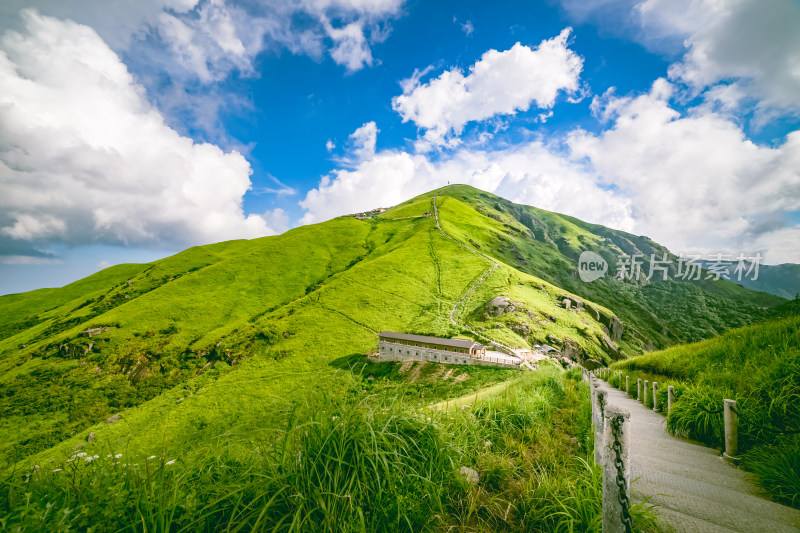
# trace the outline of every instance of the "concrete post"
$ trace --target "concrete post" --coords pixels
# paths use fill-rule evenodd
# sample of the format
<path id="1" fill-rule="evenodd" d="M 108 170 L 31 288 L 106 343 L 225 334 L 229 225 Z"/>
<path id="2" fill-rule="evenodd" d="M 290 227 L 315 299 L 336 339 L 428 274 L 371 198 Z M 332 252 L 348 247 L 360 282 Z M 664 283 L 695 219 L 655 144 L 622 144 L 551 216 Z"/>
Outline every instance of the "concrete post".
<path id="1" fill-rule="evenodd" d="M 603 438 L 604 432 L 604 419 L 606 408 L 608 407 L 607 400 L 607 392 L 595 387 L 595 392 L 593 404 L 593 422 L 595 425 L 595 435 L 594 458 L 596 463 L 602 465 L 603 457 L 603 448 L 604 442 Z"/>
<path id="2" fill-rule="evenodd" d="M 630 382 L 629 377 L 627 374 L 625 377 L 625 390 L 626 394 L 630 394 Z"/>
<path id="3" fill-rule="evenodd" d="M 668 396 L 668 406 L 667 404 L 668 411 L 668 415 L 671 411 L 673 402 L 674 402 L 674 387 L 670 385 L 667 390 Z"/>
<path id="4" fill-rule="evenodd" d="M 737 460 L 738 446 L 738 414 L 736 410 L 737 405 L 735 401 L 730 399 L 723 399 L 724 415 L 724 427 L 725 449 L 723 456 L 726 460 L 731 461 Z"/>
<path id="5" fill-rule="evenodd" d="M 604 455 L 603 468 L 602 527 L 602 533 L 621 533 L 626 531 L 626 521 L 630 526 L 630 463 L 629 459 L 630 425 L 630 414 L 626 409 L 613 405 L 608 405 L 604 419 L 604 442 L 603 451 Z"/>
<path id="6" fill-rule="evenodd" d="M 657 402 L 657 395 L 658 383 L 653 381 L 652 386 L 652 391 L 653 397 L 652 395 L 653 405 L 653 411 L 658 411 Z"/>
<path id="7" fill-rule="evenodd" d="M 643 379 L 639 378 L 637 380 L 637 394 L 636 398 L 638 402 L 639 401 L 641 400 L 641 394 L 642 380 Z"/>
<path id="8" fill-rule="evenodd" d="M 643 399 L 642 401 L 644 406 L 647 407 L 648 403 L 648 398 L 649 380 L 644 380 L 643 385 Z"/>

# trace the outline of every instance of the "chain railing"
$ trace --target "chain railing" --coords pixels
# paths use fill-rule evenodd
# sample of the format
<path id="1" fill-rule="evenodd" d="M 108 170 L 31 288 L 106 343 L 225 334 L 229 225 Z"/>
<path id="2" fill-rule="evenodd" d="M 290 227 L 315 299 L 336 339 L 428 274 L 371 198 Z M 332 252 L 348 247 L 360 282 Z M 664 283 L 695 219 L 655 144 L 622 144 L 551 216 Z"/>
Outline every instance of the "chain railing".
<path id="1" fill-rule="evenodd" d="M 609 402 L 607 391 L 600 389 L 591 373 L 585 372 L 583 377 L 590 382 L 592 394 L 592 421 L 595 428 L 595 443 L 594 458 L 596 463 L 601 466 L 603 474 L 602 529 L 603 533 L 629 533 L 634 531 L 630 511 L 629 474 L 628 462 L 629 450 L 628 429 L 630 414 L 624 409 Z"/>
<path id="2" fill-rule="evenodd" d="M 620 509 L 620 520 L 626 533 L 632 533 L 633 529 L 633 525 L 630 510 L 630 499 L 628 493 L 628 481 L 626 477 L 625 463 L 622 458 L 623 452 L 623 447 L 621 441 L 625 416 L 617 415 L 610 419 L 609 423 L 611 430 L 612 446 L 612 450 L 614 454 L 614 467 L 616 471 L 616 476 L 615 481 L 618 492 L 617 502 Z"/>

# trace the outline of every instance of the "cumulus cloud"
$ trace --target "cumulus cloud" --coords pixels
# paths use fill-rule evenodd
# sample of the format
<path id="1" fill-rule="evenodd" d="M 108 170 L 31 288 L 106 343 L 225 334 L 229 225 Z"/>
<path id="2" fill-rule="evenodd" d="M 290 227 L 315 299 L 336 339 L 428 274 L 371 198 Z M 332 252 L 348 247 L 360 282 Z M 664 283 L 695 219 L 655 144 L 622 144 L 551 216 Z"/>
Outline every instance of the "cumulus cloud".
<path id="1" fill-rule="evenodd" d="M 420 73 L 416 72 L 412 79 L 403 83 L 403 94 L 392 99 L 393 108 L 402 116 L 404 122 L 411 121 L 425 131 L 424 140 L 432 145 L 453 144 L 453 135 L 460 135 L 467 123 L 528 110 L 532 104 L 543 109 L 552 108 L 559 93 L 576 93 L 584 60 L 567 47 L 571 28 L 566 28 L 558 36 L 544 41 L 535 49 L 517 43 L 507 51 L 490 50 L 484 53 L 480 60 L 473 64 L 466 75 L 458 68 L 445 71 L 438 77 L 426 83 L 419 84 Z"/>
<path id="2" fill-rule="evenodd" d="M 308 55 L 319 60 L 327 51 L 333 60 L 351 72 L 373 64 L 370 46 L 383 40 L 387 34 L 386 21 L 399 14 L 403 0 L 312 0 L 252 2 L 229 0 L 140 0 L 109 3 L 103 0 L 78 0 L 67 2 L 56 0 L 9 0 L 0 4 L 0 29 L 9 29 L 18 18 L 17 14 L 22 8 L 33 7 L 45 15 L 74 20 L 91 27 L 118 53 L 127 52 L 130 62 L 142 58 L 141 67 L 152 66 L 163 70 L 172 77 L 208 83 L 223 79 L 235 71 L 245 76 L 254 74 L 254 60 L 257 54 L 266 49 L 288 49 L 291 53 Z M 305 21 L 301 24 L 296 23 L 298 16 Z"/>
<path id="3" fill-rule="evenodd" d="M 669 68 L 670 80 L 686 83 L 696 94 L 721 82 L 735 82 L 739 95 L 759 101 L 761 114 L 782 110 L 800 111 L 800 7 L 796 1 L 764 2 L 757 0 L 560 0 L 567 12 L 577 20 L 594 19 L 605 30 L 622 32 L 651 48 L 682 54 L 682 58 Z"/>
<path id="4" fill-rule="evenodd" d="M 367 159 L 374 156 L 376 147 L 377 135 L 379 131 L 374 121 L 370 121 L 355 130 L 349 137 L 352 147 L 352 152 L 354 157 L 359 160 Z"/>
<path id="5" fill-rule="evenodd" d="M 275 233 L 270 224 L 279 222 L 280 214 L 244 216 L 241 198 L 250 187 L 250 165 L 238 152 L 224 152 L 214 145 L 196 143 L 168 128 L 159 112 L 148 104 L 141 86 L 137 85 L 121 60 L 91 28 L 69 21 L 63 21 L 25 10 L 23 32 L 6 31 L 0 42 L 0 186 L 0 235 L 17 240 L 59 242 L 74 245 L 96 243 L 139 245 L 195 244 L 233 238 L 252 237 Z"/>
<path id="6" fill-rule="evenodd" d="M 777 147 L 759 146 L 748 140 L 740 125 L 727 115 L 712 111 L 706 107 L 698 107 L 683 115 L 669 105 L 674 86 L 662 79 L 655 82 L 650 92 L 634 98 L 605 95 L 598 113 L 614 122 L 610 128 L 598 134 L 577 130 L 568 139 L 572 157 L 584 160 L 601 183 L 612 185 L 623 195 L 631 199 L 637 231 L 679 250 L 693 248 L 737 248 L 755 246 L 771 240 L 770 234 L 786 231 L 780 214 L 800 208 L 800 131 L 790 133 L 783 144 Z M 800 260 L 800 250 L 794 250 L 795 260 Z"/>
<path id="7" fill-rule="evenodd" d="M 670 105 L 675 86 L 663 79 L 656 81 L 648 93 L 637 96 L 617 96 L 612 90 L 594 100 L 593 109 L 609 126 L 598 134 L 575 129 L 558 144 L 534 140 L 492 150 L 463 146 L 433 158 L 425 154 L 393 150 L 379 151 L 353 168 L 336 170 L 328 175 L 299 203 L 307 211 L 301 223 L 316 222 L 351 212 L 395 204 L 451 182 L 469 184 L 518 202 L 532 205 L 653 238 L 676 252 L 721 250 L 761 252 L 768 262 L 800 262 L 799 227 L 787 224 L 785 215 L 800 210 L 800 131 L 789 134 L 782 146 L 759 146 L 749 141 L 736 120 L 703 104 L 683 114 Z"/>
<path id="8" fill-rule="evenodd" d="M 538 141 L 499 150 L 479 150 L 460 148 L 435 161 L 424 154 L 411 154 L 404 151 L 384 150 L 361 162 L 356 168 L 337 170 L 322 178 L 318 187 L 309 191 L 300 205 L 307 211 L 300 223 L 313 223 L 351 212 L 357 212 L 380 206 L 391 206 L 450 182 L 468 184 L 500 195 L 515 201 L 569 214 L 591 221 L 625 229 L 632 229 L 633 225 L 628 201 L 612 192 L 599 187 L 581 165 L 568 160 Z"/>

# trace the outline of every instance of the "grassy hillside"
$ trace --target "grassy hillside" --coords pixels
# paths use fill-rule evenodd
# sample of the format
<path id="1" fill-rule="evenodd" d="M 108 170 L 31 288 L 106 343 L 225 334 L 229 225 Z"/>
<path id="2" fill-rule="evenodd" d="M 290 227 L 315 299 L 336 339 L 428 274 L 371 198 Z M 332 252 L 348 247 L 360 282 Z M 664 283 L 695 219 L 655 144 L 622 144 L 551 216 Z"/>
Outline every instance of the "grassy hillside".
<path id="1" fill-rule="evenodd" d="M 641 378 L 659 382 L 659 403 L 666 406 L 666 390 L 669 385 L 675 386 L 677 401 L 667 420 L 667 428 L 674 433 L 684 434 L 713 446 L 723 447 L 722 399 L 727 398 L 736 399 L 739 413 L 739 443 L 745 467 L 755 472 L 765 487 L 780 501 L 800 508 L 800 313 L 760 324 L 732 330 L 717 338 L 647 354 L 618 363 L 612 367 L 635 380 Z"/>
<path id="2" fill-rule="evenodd" d="M 676 276 L 677 258 L 664 247 L 647 238 L 584 222 L 572 217 L 514 203 L 468 186 L 456 185 L 434 191 L 423 196 L 438 195 L 461 202 L 468 207 L 468 212 L 445 218 L 444 227 L 482 252 L 498 259 L 516 270 L 534 275 L 560 288 L 613 310 L 627 327 L 623 339 L 637 351 L 652 349 L 712 337 L 730 328 L 746 325 L 767 315 L 766 308 L 778 305 L 785 300 L 769 294 L 755 292 L 724 280 L 683 281 Z M 667 280 L 638 278 L 624 281 L 613 279 L 621 255 L 639 253 L 649 261 L 651 253 L 660 259 L 665 252 L 672 261 Z M 582 282 L 577 275 L 577 259 L 583 250 L 591 250 L 602 256 L 609 263 L 609 275 L 590 283 Z M 422 196 L 398 207 L 419 202 Z"/>
<path id="3" fill-rule="evenodd" d="M 362 221 L 346 218 L 297 229 L 280 236 L 192 248 L 180 254 L 130 271 L 131 276 L 110 278 L 106 288 L 86 293 L 38 315 L 37 324 L 0 341 L 0 393 L 3 397 L 0 452 L 7 465 L 61 443 L 58 450 L 71 449 L 92 432 L 98 436 L 97 445 L 129 446 L 148 451 L 172 441 L 200 443 L 234 424 L 270 418 L 272 410 L 324 385 L 334 395 L 344 381 L 331 362 L 356 354 L 364 354 L 376 348 L 376 332 L 385 329 L 448 336 L 465 334 L 448 321 L 455 304 L 491 265 L 437 230 L 433 217 L 419 216 L 433 207 L 430 198 L 416 206 L 390 210 L 377 219 Z M 549 333 L 572 339 L 591 357 L 605 357 L 601 323 L 556 306 L 561 289 L 504 265 L 460 309 L 460 314 L 475 315 L 492 296 L 510 295 L 532 312 L 558 320 L 540 328 L 537 339 Z M 535 339 L 485 325 L 483 335 L 523 347 Z M 101 421 L 122 411 L 122 421 L 109 425 Z M 442 220 L 457 215 L 443 202 Z"/>
<path id="4" fill-rule="evenodd" d="M 711 336 L 730 326 L 753 321 L 778 299 L 725 283 L 622 283 L 611 280 L 582 285 L 574 276 L 574 258 L 582 247 L 598 247 L 607 256 L 629 244 L 645 251 L 662 248 L 651 241 L 509 202 L 470 188 L 455 186 L 409 201 L 366 221 L 346 217 L 296 229 L 279 236 L 196 247 L 152 264 L 114 267 L 65 288 L 0 298 L 0 429 L 0 466 L 15 468 L 59 464 L 78 451 L 89 456 L 125 453 L 139 459 L 178 450 L 187 455 L 218 447 L 221 440 L 243 453 L 250 445 L 232 436 L 259 428 L 286 427 L 289 413 L 312 417 L 307 400 L 323 392 L 330 401 L 373 393 L 383 400 L 398 397 L 403 409 L 416 409 L 509 379 L 509 371 L 470 368 L 457 382 L 442 375 L 409 395 L 376 382 L 388 369 L 366 376 L 350 367 L 376 348 L 378 330 L 496 340 L 519 349 L 546 342 L 572 353 L 575 358 L 607 362 L 650 346 L 664 346 L 684 338 Z M 561 303 L 564 295 L 584 300 L 592 312 L 567 310 Z M 618 316 L 626 326 L 621 339 L 611 339 L 609 327 Z M 500 297 L 513 304 L 496 313 L 488 303 Z M 432 216 L 434 194 L 443 231 Z M 122 417 L 112 424 L 103 421 L 117 413 Z"/>

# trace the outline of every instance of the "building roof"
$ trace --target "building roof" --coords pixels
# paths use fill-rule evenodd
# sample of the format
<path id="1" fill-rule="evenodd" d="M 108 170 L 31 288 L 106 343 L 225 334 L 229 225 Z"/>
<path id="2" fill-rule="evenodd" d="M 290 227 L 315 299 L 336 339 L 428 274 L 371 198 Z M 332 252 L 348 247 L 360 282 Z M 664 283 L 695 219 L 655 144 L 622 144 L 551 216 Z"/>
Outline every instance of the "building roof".
<path id="1" fill-rule="evenodd" d="M 409 334 L 385 331 L 379 332 L 379 337 L 385 337 L 389 338 L 409 341 L 443 345 L 469 349 L 475 347 L 479 349 L 488 347 L 471 340 L 459 339 L 449 339 L 427 336 Z"/>

